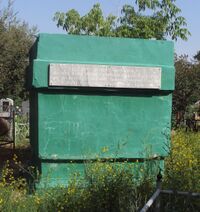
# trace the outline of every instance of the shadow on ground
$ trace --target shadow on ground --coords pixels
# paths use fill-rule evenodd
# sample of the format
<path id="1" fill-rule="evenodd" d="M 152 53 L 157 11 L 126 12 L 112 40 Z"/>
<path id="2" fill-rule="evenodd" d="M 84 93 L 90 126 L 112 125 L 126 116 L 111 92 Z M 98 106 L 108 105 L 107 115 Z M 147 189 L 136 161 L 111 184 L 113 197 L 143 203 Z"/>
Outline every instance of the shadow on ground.
<path id="1" fill-rule="evenodd" d="M 12 144 L 11 145 L 9 144 L 10 145 L 1 146 L 0 149 L 0 176 L 3 168 L 8 161 L 9 164 L 11 169 L 12 168 L 14 171 L 14 176 L 16 177 L 23 176 L 25 171 L 27 168 L 27 167 L 31 166 L 32 162 L 32 153 L 30 145 L 28 144 L 24 146 L 17 146 L 14 150 Z M 16 164 L 13 159 L 15 158 L 13 157 L 17 158 L 17 161 L 20 161 L 20 164 Z"/>

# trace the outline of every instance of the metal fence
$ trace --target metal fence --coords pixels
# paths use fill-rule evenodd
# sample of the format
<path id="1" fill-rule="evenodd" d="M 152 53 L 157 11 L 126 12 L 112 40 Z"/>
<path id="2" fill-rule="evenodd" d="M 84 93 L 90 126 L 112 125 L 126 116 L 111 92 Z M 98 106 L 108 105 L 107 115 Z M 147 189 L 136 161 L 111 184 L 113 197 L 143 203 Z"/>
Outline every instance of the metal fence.
<path id="1" fill-rule="evenodd" d="M 151 197 L 140 211 L 141 212 L 153 211 L 154 212 L 176 212 L 181 211 L 181 212 L 185 211 L 192 212 L 196 212 L 200 211 L 200 193 L 190 192 L 186 192 L 174 190 L 162 190 L 162 176 L 159 174 L 157 177 L 157 188 L 153 195 Z"/>
<path id="2" fill-rule="evenodd" d="M 17 145 L 23 144 L 23 142 L 27 141 L 27 140 L 29 137 L 29 123 L 27 122 L 22 122 L 16 121 L 15 124 L 15 140 Z"/>

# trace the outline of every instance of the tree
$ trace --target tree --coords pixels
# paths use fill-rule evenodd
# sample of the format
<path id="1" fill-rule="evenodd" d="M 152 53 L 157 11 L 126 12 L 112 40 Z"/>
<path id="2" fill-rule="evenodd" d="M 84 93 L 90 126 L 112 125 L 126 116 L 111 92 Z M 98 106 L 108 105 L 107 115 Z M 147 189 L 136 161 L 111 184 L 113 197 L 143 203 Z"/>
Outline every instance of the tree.
<path id="1" fill-rule="evenodd" d="M 68 11 L 66 14 L 64 13 L 57 12 L 54 17 L 54 20 L 57 21 L 57 25 L 58 27 L 62 26 L 64 30 L 65 30 L 70 34 L 83 34 L 87 35 L 108 36 L 115 36 L 114 28 L 115 26 L 116 17 L 112 15 L 109 15 L 109 16 L 105 18 L 103 17 L 103 13 L 100 7 L 100 4 L 95 4 L 91 10 L 90 9 L 89 13 L 82 17 L 80 15 L 77 11 L 73 9 Z"/>
<path id="2" fill-rule="evenodd" d="M 20 22 L 17 18 L 16 14 L 13 9 L 13 1 L 9 0 L 8 4 L 6 9 L 0 9 L 0 77 L 0 98 L 9 97 L 17 101 L 26 97 L 26 94 L 24 86 L 25 80 L 25 70 L 28 65 L 28 58 L 29 50 L 33 43 L 35 30 L 35 28 L 29 29 L 28 25 L 24 22 Z"/>
<path id="3" fill-rule="evenodd" d="M 200 51 L 198 51 L 196 55 L 195 54 L 194 59 L 198 61 L 199 63 L 200 61 Z"/>
<path id="4" fill-rule="evenodd" d="M 188 60 L 188 56 L 179 56 L 181 57 L 176 57 L 175 64 L 176 71 L 175 84 L 175 90 L 173 96 L 173 113 L 175 117 L 176 115 L 176 120 L 177 124 L 184 120 L 184 115 L 188 107 L 193 104 L 198 100 L 200 99 L 200 65 L 195 63 L 193 63 Z"/>
<path id="5" fill-rule="evenodd" d="M 121 15 L 122 16 L 118 17 L 111 15 L 105 18 L 99 4 L 95 4 L 93 7 L 86 15 L 82 16 L 75 10 L 73 9 L 65 13 L 63 12 L 56 12 L 54 16 L 54 21 L 56 21 L 58 27 L 62 27 L 69 34 L 95 35 L 100 36 L 130 37 L 133 38 L 148 38 L 164 39 L 168 36 L 175 40 L 179 38 L 186 40 L 188 35 L 190 34 L 186 27 L 186 23 L 185 18 L 178 15 L 181 11 L 175 4 L 177 0 L 135 0 L 136 4 L 138 7 L 137 11 L 133 6 L 129 5 L 124 5 L 121 11 Z M 151 11 L 150 15 L 146 15 L 146 10 Z"/>
<path id="6" fill-rule="evenodd" d="M 134 7 L 133 7 L 129 5 L 124 5 L 121 12 L 122 16 L 118 18 L 118 22 L 121 24 L 116 28 L 116 35 L 119 37 L 143 38 L 149 39 L 152 38 L 160 39 L 164 39 L 165 24 L 162 21 L 159 16 L 155 15 L 151 16 L 146 16 L 136 12 L 135 11 Z"/>
<path id="7" fill-rule="evenodd" d="M 165 36 L 170 36 L 173 40 L 177 40 L 177 38 L 180 38 L 184 40 L 187 40 L 187 36 L 191 33 L 187 30 L 186 25 L 187 27 L 186 21 L 184 17 L 178 15 L 181 13 L 181 9 L 176 6 L 176 0 L 136 0 L 136 4 L 137 3 L 139 7 L 139 11 L 144 11 L 149 8 L 152 12 L 152 16 L 156 16 L 160 21 L 164 27 L 164 31 L 163 32 Z"/>

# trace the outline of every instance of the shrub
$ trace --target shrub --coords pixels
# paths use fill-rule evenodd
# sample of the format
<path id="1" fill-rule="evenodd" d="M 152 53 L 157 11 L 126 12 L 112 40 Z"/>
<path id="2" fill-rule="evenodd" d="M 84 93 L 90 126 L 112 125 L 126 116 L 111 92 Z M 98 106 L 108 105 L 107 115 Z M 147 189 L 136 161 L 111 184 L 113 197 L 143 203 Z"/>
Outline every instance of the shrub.
<path id="1" fill-rule="evenodd" d="M 141 175 L 137 172 L 145 172 L 146 167 L 143 164 L 139 163 L 134 164 L 126 162 L 122 163 L 113 163 L 113 161 L 103 162 L 99 159 L 97 162 L 93 162 L 86 164 L 85 171 L 85 177 L 81 176 L 77 173 L 71 178 L 67 187 L 59 187 L 40 190 L 31 195 L 28 195 L 28 190 L 26 182 L 21 178 L 15 179 L 13 176 L 13 170 L 7 165 L 3 170 L 0 194 L 0 211 L 21 211 L 19 212 L 28 211 L 96 211 L 136 211 L 142 207 L 154 190 L 152 181 L 155 181 L 153 174 L 145 178 L 148 175 Z"/>
<path id="2" fill-rule="evenodd" d="M 170 156 L 166 158 L 165 163 L 164 187 L 164 188 L 169 189 L 181 191 L 196 192 L 200 192 L 200 152 L 199 154 L 200 148 L 200 134 L 198 133 L 189 132 L 187 133 L 179 129 L 172 137 Z M 200 204 L 199 197 L 193 198 L 189 196 L 184 196 L 178 195 L 175 193 L 172 195 L 163 195 L 163 211 L 189 211 L 187 212 L 194 211 L 200 211 Z"/>
<path id="3" fill-rule="evenodd" d="M 169 157 L 166 158 L 165 162 L 164 183 L 166 187 L 175 189 L 180 190 L 187 191 L 200 192 L 200 152 L 199 154 L 200 148 L 200 134 L 198 133 L 189 132 L 187 133 L 183 131 L 176 131 L 175 135 L 172 135 L 172 140 L 170 150 Z"/>

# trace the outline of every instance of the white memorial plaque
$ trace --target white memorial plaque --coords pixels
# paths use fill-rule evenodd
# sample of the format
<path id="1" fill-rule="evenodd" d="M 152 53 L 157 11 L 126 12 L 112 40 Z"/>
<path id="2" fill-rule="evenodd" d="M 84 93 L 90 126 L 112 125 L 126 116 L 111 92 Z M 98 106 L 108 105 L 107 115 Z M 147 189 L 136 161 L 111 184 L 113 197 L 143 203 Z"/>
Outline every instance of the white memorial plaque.
<path id="1" fill-rule="evenodd" d="M 50 64 L 49 71 L 49 86 L 57 86 L 80 87 L 94 87 L 117 88 L 128 88 L 149 89 L 161 89 L 161 67 L 147 67 L 125 66 L 102 65 L 84 64 Z"/>

